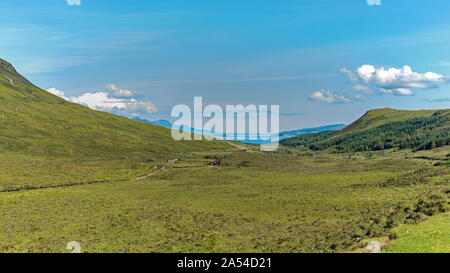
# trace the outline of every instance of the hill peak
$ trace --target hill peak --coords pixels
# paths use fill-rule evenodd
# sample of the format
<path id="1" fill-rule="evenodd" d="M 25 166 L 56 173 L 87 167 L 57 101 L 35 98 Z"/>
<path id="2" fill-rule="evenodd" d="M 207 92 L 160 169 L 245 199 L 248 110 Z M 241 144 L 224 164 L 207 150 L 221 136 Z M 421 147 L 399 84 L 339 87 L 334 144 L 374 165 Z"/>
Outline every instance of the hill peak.
<path id="1" fill-rule="evenodd" d="M 10 70 L 14 72 L 17 72 L 15 68 L 8 62 L 0 58 L 0 67 L 2 67 L 6 69 Z"/>
<path id="2" fill-rule="evenodd" d="M 391 122 L 402 121 L 415 118 L 424 117 L 429 117 L 435 115 L 450 115 L 450 109 L 430 110 L 400 110 L 389 108 L 382 108 L 380 109 L 374 109 L 367 112 L 360 118 L 339 132 L 338 134 L 344 134 L 352 131 L 359 130 L 370 129 Z"/>

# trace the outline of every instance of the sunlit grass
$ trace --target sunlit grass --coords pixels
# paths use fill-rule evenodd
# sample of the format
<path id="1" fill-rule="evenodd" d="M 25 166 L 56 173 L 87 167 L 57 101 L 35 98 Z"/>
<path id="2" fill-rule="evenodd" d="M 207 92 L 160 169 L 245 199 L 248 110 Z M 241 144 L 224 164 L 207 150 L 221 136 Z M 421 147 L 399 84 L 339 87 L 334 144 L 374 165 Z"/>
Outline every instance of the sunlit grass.
<path id="1" fill-rule="evenodd" d="M 404 211 L 406 207 L 415 208 L 421 198 L 428 198 L 433 195 L 444 196 L 449 184 L 441 174 L 416 184 L 383 186 L 381 182 L 410 173 L 424 166 L 420 161 L 398 160 L 355 160 L 320 158 L 292 159 L 289 155 L 234 152 L 221 152 L 212 154 L 198 153 L 186 154 L 186 159 L 177 164 L 159 163 L 167 166 L 166 170 L 143 181 L 129 180 L 80 186 L 23 191 L 0 194 L 0 252 L 64 252 L 66 243 L 73 240 L 81 242 L 83 251 L 90 252 L 327 252 L 342 251 L 360 240 L 389 234 L 391 228 L 408 221 L 408 217 L 415 216 L 419 222 L 422 215 Z M 150 171 L 152 165 L 147 163 L 143 170 L 135 169 L 129 172 L 132 176 Z M 206 163 L 214 158 L 221 158 L 221 167 L 206 167 Z M 61 182 L 74 174 L 62 173 Z M 28 181 L 40 184 L 41 180 L 28 177 Z M 435 170 L 447 170 L 440 167 L 431 167 Z M 243 168 L 242 161 L 248 162 Z M 101 170 L 108 170 L 100 165 Z"/>

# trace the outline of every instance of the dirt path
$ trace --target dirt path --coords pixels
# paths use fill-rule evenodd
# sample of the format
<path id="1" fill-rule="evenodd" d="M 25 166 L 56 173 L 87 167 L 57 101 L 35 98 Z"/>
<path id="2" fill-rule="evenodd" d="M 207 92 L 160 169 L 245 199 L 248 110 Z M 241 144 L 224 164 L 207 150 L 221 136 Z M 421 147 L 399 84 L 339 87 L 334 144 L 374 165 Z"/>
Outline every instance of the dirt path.
<path id="1" fill-rule="evenodd" d="M 156 169 L 151 173 L 145 176 L 140 177 L 136 179 L 137 181 L 144 180 L 156 174 L 160 173 L 166 169 L 164 166 L 160 169 Z"/>
<path id="2" fill-rule="evenodd" d="M 49 186 L 41 186 L 26 188 L 27 189 L 22 188 L 10 189 L 0 190 L 0 193 L 22 192 L 29 191 L 38 190 L 51 189 L 62 188 L 71 187 L 84 186 L 97 184 L 112 183 L 120 182 L 133 181 L 132 177 L 125 179 L 118 180 L 104 181 L 97 181 L 91 182 L 77 183 L 65 184 Z M 165 170 L 165 167 L 162 168 L 154 171 L 151 174 L 135 179 L 137 181 L 143 180 L 148 178 L 152 176 Z"/>
<path id="3" fill-rule="evenodd" d="M 15 84 L 13 80 L 7 76 L 6 75 L 2 75 L 7 79 L 8 79 L 11 85 L 15 86 Z"/>
<path id="4" fill-rule="evenodd" d="M 227 141 L 228 144 L 242 151 L 247 152 L 253 152 L 253 151 L 246 148 L 247 147 L 240 146 L 236 144 L 229 141 Z"/>
<path id="5" fill-rule="evenodd" d="M 62 188 L 82 186 L 92 185 L 96 184 L 113 183 L 121 182 L 134 181 L 131 177 L 126 179 L 106 181 L 99 181 L 79 183 L 66 184 L 47 186 L 41 186 L 26 188 L 22 188 L 10 189 L 0 190 L 0 194 L 10 193 L 15 192 L 21 192 L 37 190 L 54 189 L 58 188 Z M 153 176 L 166 170 L 167 170 L 165 166 L 164 166 L 160 169 L 156 169 L 151 173 L 147 175 L 134 179 L 135 182 L 136 181 L 141 181 L 149 178 Z M 187 168 L 191 169 L 196 168 L 207 168 L 212 166 L 209 164 L 205 166 L 193 166 L 173 167 L 178 169 L 183 168 Z"/>
<path id="6" fill-rule="evenodd" d="M 99 184 L 109 183 L 124 182 L 132 180 L 133 179 L 123 179 L 119 180 L 103 181 L 99 181 L 80 183 L 65 184 L 49 186 L 44 186 L 30 187 L 25 189 L 23 188 L 10 189 L 0 190 L 0 194 L 1 193 L 24 192 L 29 191 L 39 190 L 52 189 L 60 188 L 73 187 L 90 185 Z"/>

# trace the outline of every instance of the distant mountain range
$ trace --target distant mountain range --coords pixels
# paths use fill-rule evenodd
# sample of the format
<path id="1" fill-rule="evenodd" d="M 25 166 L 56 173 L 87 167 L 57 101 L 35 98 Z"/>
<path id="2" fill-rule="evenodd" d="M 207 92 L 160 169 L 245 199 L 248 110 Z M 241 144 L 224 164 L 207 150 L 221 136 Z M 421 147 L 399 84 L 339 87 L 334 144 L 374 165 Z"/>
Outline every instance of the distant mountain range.
<path id="1" fill-rule="evenodd" d="M 146 123 L 154 125 L 159 126 L 170 129 L 172 128 L 172 123 L 166 120 L 162 120 L 151 121 L 144 119 L 138 118 L 140 117 L 136 117 L 132 119 L 139 122 L 141 122 Z"/>
<path id="2" fill-rule="evenodd" d="M 317 127 L 300 129 L 296 130 L 286 131 L 280 133 L 280 140 L 301 135 L 309 133 L 315 133 L 332 130 L 340 130 L 346 127 L 346 124 L 335 124 L 333 125 L 329 125 Z M 166 120 L 161 120 L 151 121 L 137 117 L 136 116 L 133 120 L 163 127 L 170 129 L 172 128 L 172 123 Z M 249 136 L 245 136 L 246 140 L 242 140 L 241 142 L 254 144 L 258 144 L 267 143 L 267 141 L 255 140 L 249 140 Z M 201 132 L 192 128 L 185 128 L 181 127 L 181 131 L 189 131 L 198 133 L 202 133 Z M 211 132 L 204 132 L 204 134 L 214 134 Z M 235 134 L 233 138 L 237 140 L 237 135 Z"/>

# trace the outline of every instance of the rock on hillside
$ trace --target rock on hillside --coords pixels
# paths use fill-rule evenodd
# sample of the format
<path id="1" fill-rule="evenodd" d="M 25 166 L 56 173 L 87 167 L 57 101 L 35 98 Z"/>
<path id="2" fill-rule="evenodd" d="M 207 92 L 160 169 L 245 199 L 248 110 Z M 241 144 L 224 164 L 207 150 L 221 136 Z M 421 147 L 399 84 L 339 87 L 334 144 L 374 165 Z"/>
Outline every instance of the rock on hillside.
<path id="1" fill-rule="evenodd" d="M 14 72 L 17 72 L 15 68 L 9 63 L 2 59 L 0 59 L 0 66 L 5 68 Z"/>

